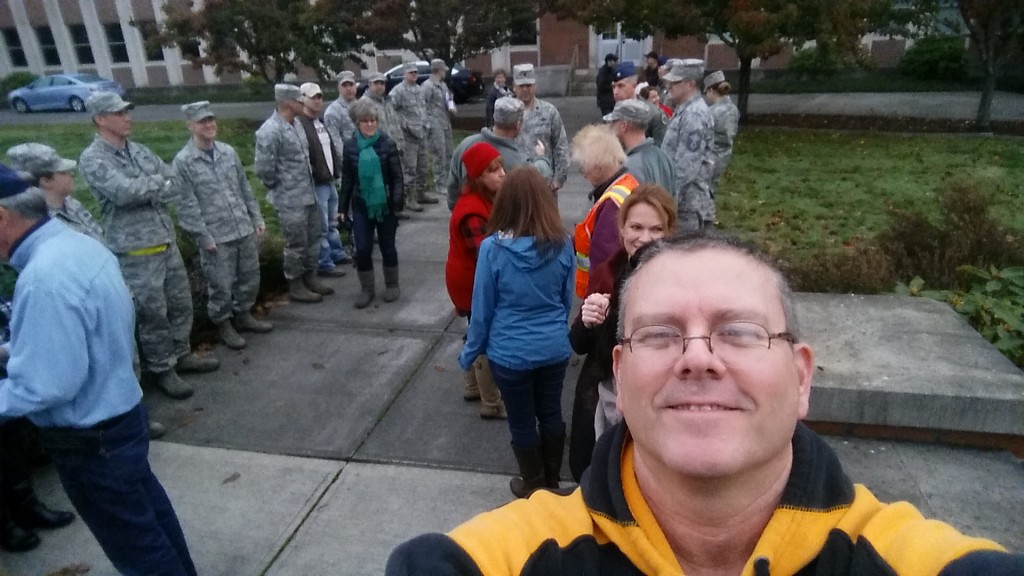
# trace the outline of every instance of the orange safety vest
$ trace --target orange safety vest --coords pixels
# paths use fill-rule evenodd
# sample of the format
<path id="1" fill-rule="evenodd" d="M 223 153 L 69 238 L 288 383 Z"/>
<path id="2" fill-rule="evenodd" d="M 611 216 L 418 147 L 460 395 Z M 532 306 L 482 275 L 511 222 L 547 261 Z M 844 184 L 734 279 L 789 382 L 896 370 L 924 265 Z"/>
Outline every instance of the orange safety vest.
<path id="1" fill-rule="evenodd" d="M 576 225 L 574 236 L 574 245 L 576 254 L 577 266 L 575 281 L 575 287 L 576 295 L 580 298 L 585 298 L 589 280 L 591 239 L 598 209 L 602 203 L 610 200 L 621 206 L 624 200 L 639 184 L 633 176 L 626 172 L 612 183 L 602 194 L 589 212 L 584 220 Z"/>

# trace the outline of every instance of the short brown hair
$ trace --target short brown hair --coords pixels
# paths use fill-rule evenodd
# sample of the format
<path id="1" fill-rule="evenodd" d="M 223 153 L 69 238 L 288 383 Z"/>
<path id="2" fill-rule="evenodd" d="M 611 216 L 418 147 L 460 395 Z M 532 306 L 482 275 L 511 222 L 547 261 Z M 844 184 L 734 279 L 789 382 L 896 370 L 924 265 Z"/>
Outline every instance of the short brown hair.
<path id="1" fill-rule="evenodd" d="M 513 237 L 528 237 L 532 236 L 541 251 L 557 250 L 567 240 L 567 234 L 559 213 L 549 182 L 533 166 L 520 166 L 507 174 L 495 201 L 487 226 L 488 235 L 499 231 L 511 233 Z"/>
<path id="2" fill-rule="evenodd" d="M 641 184 L 630 194 L 624 200 L 618 211 L 618 226 L 620 230 L 624 228 L 626 220 L 631 209 L 641 203 L 651 206 L 658 214 L 661 221 L 665 228 L 665 235 L 670 236 L 674 234 L 677 223 L 677 211 L 676 202 L 662 186 L 655 184 Z"/>

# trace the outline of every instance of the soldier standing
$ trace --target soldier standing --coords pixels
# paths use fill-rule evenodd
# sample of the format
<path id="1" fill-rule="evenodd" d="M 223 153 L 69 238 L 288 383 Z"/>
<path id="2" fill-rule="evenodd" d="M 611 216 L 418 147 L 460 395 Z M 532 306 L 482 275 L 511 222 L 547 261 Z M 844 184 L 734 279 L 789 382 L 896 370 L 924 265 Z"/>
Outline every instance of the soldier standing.
<path id="1" fill-rule="evenodd" d="M 637 92 L 637 72 L 633 62 L 624 62 L 617 67 L 612 77 L 612 86 L 613 96 L 616 103 L 627 100 L 637 100 L 649 108 L 648 119 L 645 129 L 646 136 L 651 137 L 657 146 L 661 146 L 666 131 L 668 120 L 667 115 L 655 104 L 640 98 Z"/>
<path id="2" fill-rule="evenodd" d="M 676 184 L 669 190 L 676 199 L 678 207 L 678 230 L 684 232 L 714 227 L 715 209 L 710 191 L 713 163 L 711 152 L 713 133 L 713 119 L 697 85 L 703 79 L 704 61 L 697 59 L 671 60 L 671 67 L 663 78 L 670 84 L 671 101 L 676 104 L 676 110 L 668 127 L 662 149 L 674 162 L 676 174 Z"/>
<path id="3" fill-rule="evenodd" d="M 13 169 L 31 174 L 36 183 L 45 195 L 50 217 L 59 219 L 66 225 L 103 243 L 103 231 L 90 212 L 78 201 L 71 196 L 74 190 L 73 172 L 78 162 L 62 158 L 52 147 L 39 143 L 27 143 L 14 146 L 6 152 L 10 165 Z"/>
<path id="4" fill-rule="evenodd" d="M 190 351 L 190 340 L 193 312 L 189 280 L 177 245 L 175 228 L 167 209 L 168 205 L 179 197 L 172 169 L 146 147 L 129 140 L 131 122 L 128 112 L 133 106 L 111 92 L 96 92 L 85 102 L 97 131 L 96 137 L 80 156 L 80 172 L 100 204 L 106 245 L 117 257 L 121 270 L 135 302 L 140 364 L 143 375 L 151 375 L 154 384 L 170 397 L 178 399 L 186 398 L 194 394 L 194 387 L 180 378 L 177 372 L 206 372 L 218 369 L 219 363 L 215 358 L 202 358 Z"/>
<path id="5" fill-rule="evenodd" d="M 654 139 L 645 135 L 645 128 L 648 124 L 650 109 L 645 103 L 634 98 L 617 102 L 613 111 L 604 117 L 604 121 L 611 124 L 612 133 L 616 136 L 626 153 L 625 168 L 641 183 L 650 183 L 659 185 L 667 191 L 671 190 L 675 181 L 674 168 L 672 162 L 661 148 L 655 144 Z"/>
<path id="6" fill-rule="evenodd" d="M 338 75 L 337 82 L 339 97 L 329 105 L 324 113 L 323 121 L 332 138 L 339 148 L 339 154 L 343 142 L 352 136 L 356 128 L 349 115 L 349 107 L 356 99 L 357 86 L 355 80 L 354 73 L 350 71 L 343 71 Z"/>
<path id="7" fill-rule="evenodd" d="M 435 188 L 438 194 L 444 194 L 445 190 L 447 170 L 451 162 L 452 148 L 452 135 L 451 116 L 455 114 L 455 107 L 451 91 L 444 79 L 449 69 L 442 59 L 433 59 L 430 64 L 431 76 L 421 86 L 424 96 L 427 112 L 428 132 L 427 139 L 432 158 L 432 171 Z M 439 199 L 428 195 L 425 200 L 420 198 L 421 203 L 436 203 Z"/>
<path id="8" fill-rule="evenodd" d="M 525 108 L 519 138 L 522 150 L 533 150 L 538 142 L 543 144 L 547 157 L 553 168 L 553 176 L 550 182 L 551 190 L 557 193 L 567 179 L 569 163 L 569 150 L 567 138 L 563 123 L 558 110 L 551 104 L 536 98 L 536 78 L 533 64 L 522 64 L 514 67 L 513 71 L 514 89 L 518 98 L 523 101 Z"/>
<path id="9" fill-rule="evenodd" d="M 237 153 L 230 145 L 216 140 L 218 129 L 216 118 L 207 100 L 181 106 L 191 138 L 173 160 L 172 165 L 181 189 L 182 200 L 178 213 L 179 225 L 194 237 L 198 247 L 201 265 L 208 284 L 208 317 L 217 327 L 220 338 L 227 347 L 237 350 L 246 347 L 246 342 L 237 331 L 269 332 L 272 324 L 255 319 L 251 313 L 260 284 L 260 273 L 257 239 L 265 234 L 265 223 Z"/>
<path id="10" fill-rule="evenodd" d="M 321 234 L 319 207 L 316 202 L 307 141 L 297 120 L 303 109 L 299 87 L 288 84 L 276 84 L 275 89 L 276 110 L 256 132 L 255 172 L 269 192 L 267 198 L 277 212 L 285 242 L 283 253 L 284 274 L 289 284 L 288 298 L 293 302 L 308 303 L 322 302 L 322 294 L 331 294 L 333 290 L 322 284 L 316 276 Z"/>
<path id="11" fill-rule="evenodd" d="M 402 153 L 402 163 L 406 201 L 406 209 L 416 212 L 422 212 L 421 199 L 425 198 L 427 161 L 425 136 L 426 132 L 425 119 L 426 107 L 421 88 L 417 83 L 418 72 L 416 62 L 405 63 L 403 81 L 393 88 L 390 95 L 392 104 L 402 119 L 404 146 Z M 431 203 L 429 199 L 424 203 Z"/>
<path id="12" fill-rule="evenodd" d="M 714 121 L 714 132 L 712 150 L 714 165 L 710 191 L 712 199 L 714 199 L 719 180 L 725 172 L 731 159 L 734 141 L 738 132 L 739 120 L 739 110 L 729 97 L 731 87 L 725 78 L 724 72 L 716 71 L 706 77 L 704 81 L 704 87 L 705 97 Z"/>

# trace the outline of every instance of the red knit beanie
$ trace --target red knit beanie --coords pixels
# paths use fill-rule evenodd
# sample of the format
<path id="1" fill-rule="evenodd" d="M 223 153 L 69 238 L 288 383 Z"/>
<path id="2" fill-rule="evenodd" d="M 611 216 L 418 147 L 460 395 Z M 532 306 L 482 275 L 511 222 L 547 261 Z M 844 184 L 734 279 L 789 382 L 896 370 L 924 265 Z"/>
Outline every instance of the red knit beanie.
<path id="1" fill-rule="evenodd" d="M 462 161 L 466 168 L 468 177 L 475 179 L 479 178 L 495 159 L 501 156 L 499 152 L 491 145 L 485 142 L 478 142 L 465 150 L 462 155 Z"/>

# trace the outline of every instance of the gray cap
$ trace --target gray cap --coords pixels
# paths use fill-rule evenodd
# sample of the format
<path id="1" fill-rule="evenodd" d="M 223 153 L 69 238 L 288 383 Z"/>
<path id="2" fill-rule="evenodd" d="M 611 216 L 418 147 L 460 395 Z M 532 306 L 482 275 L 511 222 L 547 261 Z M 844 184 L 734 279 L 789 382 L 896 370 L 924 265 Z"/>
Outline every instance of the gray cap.
<path id="1" fill-rule="evenodd" d="M 493 118 L 496 125 L 511 126 L 519 123 L 522 119 L 525 107 L 524 103 L 520 99 L 509 96 L 504 96 L 496 100 L 494 106 Z"/>
<path id="2" fill-rule="evenodd" d="M 367 83 L 380 82 L 386 82 L 386 77 L 384 73 L 379 72 L 374 72 L 367 76 Z"/>
<path id="3" fill-rule="evenodd" d="M 290 84 L 276 84 L 274 87 L 275 101 L 281 103 L 291 101 L 301 102 L 302 100 L 301 92 L 298 86 Z"/>
<path id="4" fill-rule="evenodd" d="M 536 84 L 536 78 L 533 64 L 521 64 L 513 67 L 513 81 L 514 85 L 527 85 Z"/>
<path id="5" fill-rule="evenodd" d="M 678 59 L 668 62 L 672 65 L 664 77 L 665 80 L 671 82 L 677 82 L 685 80 L 691 80 L 699 84 L 704 75 L 704 71 L 705 61 L 698 59 Z"/>
<path id="6" fill-rule="evenodd" d="M 299 88 L 300 92 L 304 101 L 311 99 L 318 95 L 323 95 L 322 90 L 318 84 L 313 82 L 305 82 Z"/>
<path id="7" fill-rule="evenodd" d="M 351 71 L 346 70 L 341 72 L 336 79 L 337 84 L 350 83 L 356 83 L 355 74 Z"/>
<path id="8" fill-rule="evenodd" d="M 621 120 L 640 127 L 645 127 L 650 119 L 652 110 L 646 102 L 634 98 L 617 102 L 614 107 L 613 111 L 602 118 L 606 122 L 612 122 L 617 120 Z"/>
<path id="9" fill-rule="evenodd" d="M 718 84 L 726 81 L 725 75 L 723 71 L 719 70 L 712 73 L 707 76 L 704 80 L 704 88 L 705 90 L 709 88 Z"/>
<path id="10" fill-rule="evenodd" d="M 406 62 L 403 66 L 403 73 L 414 72 L 418 72 L 417 62 Z"/>
<path id="11" fill-rule="evenodd" d="M 118 94 L 111 92 L 95 92 L 85 102 L 87 112 L 93 116 L 105 114 L 116 113 L 134 108 L 134 104 L 124 101 Z"/>
<path id="12" fill-rule="evenodd" d="M 38 143 L 27 143 L 14 146 L 6 151 L 10 167 L 17 171 L 28 173 L 37 178 L 44 173 L 70 172 L 78 165 L 76 161 L 62 158 L 52 147 Z"/>
<path id="13" fill-rule="evenodd" d="M 211 103 L 208 101 L 199 101 L 184 105 L 180 108 L 184 114 L 187 121 L 192 122 L 197 122 L 208 118 L 215 117 L 215 115 L 211 108 Z"/>
<path id="14" fill-rule="evenodd" d="M 449 69 L 444 60 L 435 58 L 430 61 L 430 67 L 431 71 L 435 71 L 442 70 L 446 71 Z"/>

